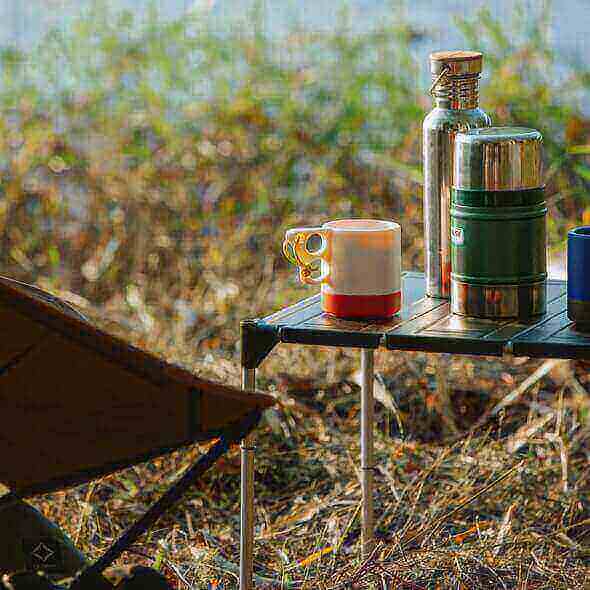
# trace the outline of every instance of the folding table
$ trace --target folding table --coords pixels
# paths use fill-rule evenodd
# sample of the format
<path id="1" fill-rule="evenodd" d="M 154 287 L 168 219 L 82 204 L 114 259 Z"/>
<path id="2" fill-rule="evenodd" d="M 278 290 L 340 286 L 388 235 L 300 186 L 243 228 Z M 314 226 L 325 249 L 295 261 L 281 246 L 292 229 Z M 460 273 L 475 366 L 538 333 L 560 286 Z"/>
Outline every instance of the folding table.
<path id="1" fill-rule="evenodd" d="M 425 281 L 422 273 L 408 272 L 402 276 L 403 290 L 401 313 L 385 322 L 362 322 L 337 319 L 322 312 L 319 293 L 264 318 L 244 320 L 241 324 L 241 344 L 242 386 L 244 390 L 254 390 L 256 369 L 277 344 L 284 343 L 356 348 L 361 349 L 361 390 L 362 556 L 366 557 L 371 551 L 374 525 L 373 510 L 373 416 L 374 350 L 380 347 L 390 350 L 398 350 L 494 356 L 508 355 L 543 358 L 590 359 L 590 333 L 579 332 L 567 317 L 567 290 L 565 281 L 549 280 L 547 284 L 547 313 L 530 321 L 494 320 L 461 317 L 451 314 L 448 300 L 425 297 Z M 251 434 L 241 445 L 241 523 L 240 546 L 240 590 L 252 589 L 254 530 L 254 438 Z"/>

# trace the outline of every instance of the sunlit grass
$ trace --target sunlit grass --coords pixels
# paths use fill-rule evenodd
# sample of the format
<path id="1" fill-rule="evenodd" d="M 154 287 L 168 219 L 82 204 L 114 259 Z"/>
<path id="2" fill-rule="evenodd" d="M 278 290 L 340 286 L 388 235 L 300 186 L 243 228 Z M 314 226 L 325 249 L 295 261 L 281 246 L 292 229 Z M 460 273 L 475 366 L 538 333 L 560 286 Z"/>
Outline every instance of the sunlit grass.
<path id="1" fill-rule="evenodd" d="M 404 268 L 419 269 L 423 266 L 421 120 L 430 107 L 411 48 L 415 33 L 407 23 L 393 20 L 364 35 L 352 35 L 342 18 L 331 33 L 318 34 L 299 29 L 279 40 L 264 33 L 259 12 L 225 35 L 213 32 L 203 14 L 164 24 L 154 9 L 141 22 L 98 5 L 69 30 L 53 32 L 27 55 L 7 50 L 0 55 L 0 260 L 3 272 L 39 284 L 83 307 L 104 326 L 203 375 L 237 385 L 239 378 L 237 342 L 239 319 L 263 315 L 308 294 L 279 253 L 282 234 L 286 227 L 314 224 L 339 215 L 394 217 L 403 224 Z M 522 400 L 461 445 L 452 445 L 453 432 L 466 430 L 516 386 L 535 365 L 517 360 L 502 363 L 394 353 L 376 358 L 384 396 L 395 400 L 397 415 L 378 405 L 378 529 L 390 552 L 373 565 L 415 584 L 401 587 L 462 587 L 583 588 L 588 556 L 588 431 L 587 366 L 575 364 L 537 382 Z M 276 588 L 307 579 L 310 589 L 357 565 L 359 488 L 356 476 L 358 397 L 353 353 L 282 347 L 268 357 L 258 383 L 282 402 L 261 428 L 256 572 L 260 585 L 270 578 Z M 482 11 L 474 21 L 458 21 L 468 48 L 483 49 L 486 55 L 482 102 L 496 122 L 538 127 L 545 135 L 550 247 L 559 247 L 569 226 L 590 221 L 590 123 L 579 102 L 590 86 L 590 71 L 573 68 L 563 81 L 544 31 L 547 23 L 520 12 L 507 28 Z M 214 579 L 235 589 L 238 529 L 238 456 L 234 452 L 127 558 L 161 566 L 180 587 L 206 588 Z M 38 502 L 93 558 L 198 455 L 192 449 Z M 525 456 L 524 470 L 445 523 L 430 544 L 395 562 L 392 550 Z M 550 411 L 553 417 L 517 454 L 503 444 Z M 436 396 L 436 377 L 441 365 L 449 372 L 452 409 Z M 565 477 L 559 440 L 569 456 Z"/>

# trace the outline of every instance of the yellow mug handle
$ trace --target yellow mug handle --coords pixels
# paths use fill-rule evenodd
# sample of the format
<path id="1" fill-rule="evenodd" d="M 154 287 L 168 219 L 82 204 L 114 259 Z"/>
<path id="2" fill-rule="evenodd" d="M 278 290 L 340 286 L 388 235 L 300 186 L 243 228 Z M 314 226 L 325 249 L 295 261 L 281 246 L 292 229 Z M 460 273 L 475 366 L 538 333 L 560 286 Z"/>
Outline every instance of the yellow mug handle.
<path id="1" fill-rule="evenodd" d="M 324 282 L 328 279 L 330 271 L 329 263 L 330 243 L 329 239 L 330 229 L 318 227 L 316 228 L 295 228 L 287 231 L 285 237 L 283 244 L 283 252 L 286 258 L 292 263 L 299 267 L 299 277 L 302 283 L 313 285 L 317 285 Z M 308 239 L 315 235 L 319 235 L 322 240 L 322 244 L 318 250 L 312 251 L 308 250 L 307 245 Z M 311 266 L 317 259 L 326 262 L 324 270 L 318 277 L 313 277 Z M 288 248 L 292 247 L 292 251 Z"/>

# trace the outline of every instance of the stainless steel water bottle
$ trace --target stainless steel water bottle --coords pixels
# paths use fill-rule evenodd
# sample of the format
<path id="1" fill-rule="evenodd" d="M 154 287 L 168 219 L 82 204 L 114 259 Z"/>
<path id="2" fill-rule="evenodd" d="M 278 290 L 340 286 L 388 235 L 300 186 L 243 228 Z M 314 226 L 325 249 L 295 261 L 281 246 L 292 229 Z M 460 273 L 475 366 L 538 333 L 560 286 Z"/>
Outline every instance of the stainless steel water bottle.
<path id="1" fill-rule="evenodd" d="M 435 107 L 426 117 L 423 123 L 424 203 L 424 225 L 426 254 L 425 267 L 427 296 L 450 299 L 450 210 L 455 134 L 474 128 L 486 127 L 491 124 L 490 118 L 479 106 L 479 81 L 482 68 L 482 53 L 470 51 L 444 51 L 430 54 L 430 67 L 433 78 L 431 93 L 435 101 Z"/>

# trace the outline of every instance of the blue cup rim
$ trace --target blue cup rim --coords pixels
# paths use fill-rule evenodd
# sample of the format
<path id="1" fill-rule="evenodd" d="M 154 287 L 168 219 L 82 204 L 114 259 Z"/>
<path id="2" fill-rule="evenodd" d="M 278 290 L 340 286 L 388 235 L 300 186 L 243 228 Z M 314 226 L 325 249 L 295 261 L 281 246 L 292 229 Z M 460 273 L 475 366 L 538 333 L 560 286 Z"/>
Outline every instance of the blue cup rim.
<path id="1" fill-rule="evenodd" d="M 568 237 L 580 239 L 585 239 L 590 240 L 590 225 L 585 225 L 587 226 L 582 226 L 572 229 L 568 231 Z"/>

